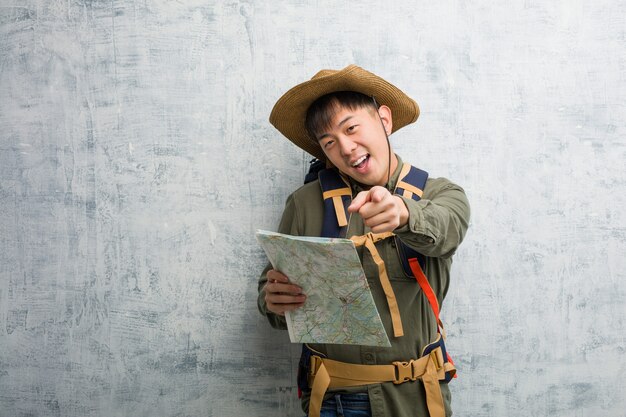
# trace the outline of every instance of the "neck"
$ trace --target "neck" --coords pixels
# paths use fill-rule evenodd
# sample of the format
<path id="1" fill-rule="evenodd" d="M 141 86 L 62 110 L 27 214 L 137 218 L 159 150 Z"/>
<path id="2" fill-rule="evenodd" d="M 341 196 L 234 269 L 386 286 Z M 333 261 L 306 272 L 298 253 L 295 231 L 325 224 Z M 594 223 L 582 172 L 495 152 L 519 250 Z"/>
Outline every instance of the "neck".
<path id="1" fill-rule="evenodd" d="M 389 178 L 386 180 L 388 181 L 390 180 L 392 175 L 396 170 L 398 166 L 398 160 L 394 152 L 390 150 L 391 154 L 391 158 L 389 168 Z"/>

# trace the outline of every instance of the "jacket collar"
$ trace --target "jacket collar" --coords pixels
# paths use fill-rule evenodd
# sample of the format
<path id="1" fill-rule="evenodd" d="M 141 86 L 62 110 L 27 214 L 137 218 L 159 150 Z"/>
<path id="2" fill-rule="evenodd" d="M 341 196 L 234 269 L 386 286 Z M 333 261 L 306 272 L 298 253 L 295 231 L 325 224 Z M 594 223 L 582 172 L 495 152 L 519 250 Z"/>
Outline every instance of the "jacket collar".
<path id="1" fill-rule="evenodd" d="M 391 176 L 386 186 L 387 189 L 393 193 L 395 189 L 403 164 L 401 157 L 395 154 L 398 163 L 396 168 L 391 174 Z M 358 182 L 347 176 L 342 174 L 343 178 L 348 180 L 352 190 L 354 196 L 355 195 L 362 191 L 369 190 L 372 186 L 366 186 Z"/>

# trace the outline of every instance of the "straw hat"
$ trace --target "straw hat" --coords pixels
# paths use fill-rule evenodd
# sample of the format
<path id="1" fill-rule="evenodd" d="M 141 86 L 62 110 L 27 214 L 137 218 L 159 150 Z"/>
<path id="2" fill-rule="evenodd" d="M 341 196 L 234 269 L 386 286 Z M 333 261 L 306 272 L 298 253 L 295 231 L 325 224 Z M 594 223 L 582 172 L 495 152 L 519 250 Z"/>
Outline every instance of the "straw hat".
<path id="1" fill-rule="evenodd" d="M 308 81 L 302 83 L 290 89 L 276 102 L 270 115 L 269 121 L 285 136 L 297 146 L 316 157 L 325 160 L 323 150 L 310 139 L 305 126 L 305 122 L 307 110 L 314 101 L 322 96 L 333 92 L 344 91 L 352 91 L 375 97 L 379 104 L 388 106 L 391 110 L 393 119 L 392 133 L 407 125 L 416 121 L 419 115 L 419 108 L 416 102 L 396 87 L 378 76 L 355 65 L 350 65 L 341 70 L 321 70 Z"/>

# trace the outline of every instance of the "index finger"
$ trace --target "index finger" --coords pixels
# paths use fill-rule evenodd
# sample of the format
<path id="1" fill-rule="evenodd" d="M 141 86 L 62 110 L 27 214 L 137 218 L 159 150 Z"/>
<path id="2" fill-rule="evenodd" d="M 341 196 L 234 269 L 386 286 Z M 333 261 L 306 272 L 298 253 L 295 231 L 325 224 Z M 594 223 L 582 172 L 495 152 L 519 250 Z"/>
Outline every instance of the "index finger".
<path id="1" fill-rule="evenodd" d="M 381 202 L 386 196 L 389 192 L 386 188 L 379 186 L 374 186 L 370 191 L 370 200 L 375 203 Z"/>
<path id="2" fill-rule="evenodd" d="M 354 212 L 358 212 L 363 205 L 367 202 L 371 200 L 370 193 L 370 191 L 360 191 L 349 206 L 348 211 L 352 213 Z"/>

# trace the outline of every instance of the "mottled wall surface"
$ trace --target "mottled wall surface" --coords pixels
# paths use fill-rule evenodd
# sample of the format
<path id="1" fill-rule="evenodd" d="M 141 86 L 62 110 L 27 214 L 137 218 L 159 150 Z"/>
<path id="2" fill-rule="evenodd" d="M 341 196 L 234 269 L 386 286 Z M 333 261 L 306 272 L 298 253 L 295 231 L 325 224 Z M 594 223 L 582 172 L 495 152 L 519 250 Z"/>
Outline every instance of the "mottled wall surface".
<path id="1" fill-rule="evenodd" d="M 287 195 L 300 184 L 309 158 L 285 140 L 266 122 L 272 104 L 283 91 L 322 68 L 338 68 L 354 62 L 388 78 L 418 100 L 423 112 L 418 122 L 391 137 L 398 153 L 436 176 L 446 176 L 465 187 L 474 209 L 471 230 L 454 263 L 453 284 L 442 311 L 461 376 L 452 385 L 457 416 L 626 416 L 625 352 L 626 252 L 626 1 L 409 2 L 262 1 L 171 1 L 1 0 L 0 13 L 0 416 L 300 416 L 293 375 L 298 349 L 283 332 L 271 330 L 256 310 L 256 277 L 266 261 L 253 236 L 255 228 L 275 228 Z"/>

